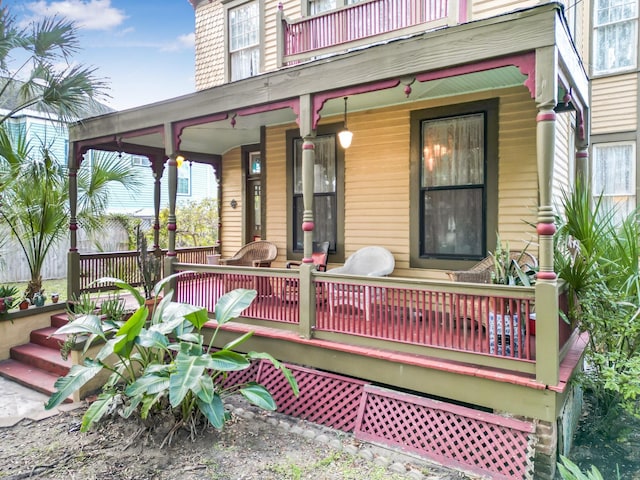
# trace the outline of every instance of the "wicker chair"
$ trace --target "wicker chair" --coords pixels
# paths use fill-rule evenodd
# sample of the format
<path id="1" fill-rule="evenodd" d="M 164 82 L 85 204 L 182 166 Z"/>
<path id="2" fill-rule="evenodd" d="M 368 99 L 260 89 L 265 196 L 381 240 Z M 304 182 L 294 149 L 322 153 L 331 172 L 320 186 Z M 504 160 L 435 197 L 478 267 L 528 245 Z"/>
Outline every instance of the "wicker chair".
<path id="1" fill-rule="evenodd" d="M 233 257 L 219 260 L 221 265 L 243 266 L 258 267 L 270 267 L 272 261 L 274 261 L 277 256 L 277 249 L 276 245 L 270 242 L 261 240 L 249 243 L 243 246 Z"/>
<path id="2" fill-rule="evenodd" d="M 492 283 L 491 274 L 494 269 L 494 257 L 488 256 L 468 270 L 452 271 L 447 272 L 451 281 L 474 283 Z M 511 260 L 515 260 L 523 271 L 526 272 L 537 267 L 538 263 L 536 258 L 531 253 L 520 251 L 510 251 L 510 256 Z"/>

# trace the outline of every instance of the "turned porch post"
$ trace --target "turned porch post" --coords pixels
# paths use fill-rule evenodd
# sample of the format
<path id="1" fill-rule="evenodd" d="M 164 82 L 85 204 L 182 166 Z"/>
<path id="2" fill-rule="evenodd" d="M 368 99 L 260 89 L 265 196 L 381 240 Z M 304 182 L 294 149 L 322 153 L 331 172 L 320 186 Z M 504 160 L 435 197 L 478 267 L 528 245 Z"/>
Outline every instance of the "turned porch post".
<path id="1" fill-rule="evenodd" d="M 79 165 L 78 157 L 80 156 L 76 143 L 72 142 L 69 146 L 68 159 L 68 168 L 69 184 L 68 182 L 69 196 L 70 219 L 69 221 L 70 243 L 68 254 L 67 291 L 67 298 L 72 299 L 79 295 L 80 291 L 80 258 L 77 246 L 77 231 L 78 227 L 77 222 L 77 173 Z"/>
<path id="2" fill-rule="evenodd" d="M 160 156 L 154 156 L 150 158 L 154 181 L 154 223 L 153 227 L 154 231 L 154 250 L 157 256 L 159 253 L 160 248 L 159 244 L 159 236 L 160 224 L 159 219 L 161 195 L 161 180 L 164 167 L 163 162 L 163 158 Z"/>
<path id="3" fill-rule="evenodd" d="M 165 276 L 173 274 L 173 267 L 176 257 L 176 215 L 177 179 L 177 152 L 175 152 L 175 147 L 173 127 L 169 122 L 164 125 L 165 152 L 168 159 L 166 163 L 168 171 L 168 197 L 169 207 L 167 224 L 168 236 L 168 249 L 164 265 L 164 272 Z M 175 281 L 170 284 L 169 289 L 175 289 Z"/>
<path id="4" fill-rule="evenodd" d="M 304 338 L 311 338 L 312 328 L 315 324 L 315 289 L 311 273 L 314 267 L 312 258 L 313 248 L 314 215 L 313 211 L 314 203 L 314 180 L 315 146 L 313 141 L 316 133 L 312 126 L 312 104 L 310 95 L 305 95 L 300 98 L 300 114 L 299 118 L 300 132 L 303 139 L 302 152 L 302 173 L 303 207 L 304 207 L 302 224 L 304 252 L 299 274 L 299 302 L 300 324 L 300 335 Z"/>
<path id="5" fill-rule="evenodd" d="M 539 195 L 537 226 L 539 246 L 539 270 L 535 287 L 536 309 L 536 380 L 547 385 L 556 385 L 559 380 L 559 343 L 557 275 L 554 271 L 554 235 L 556 230 L 552 202 L 552 188 L 556 133 L 556 115 L 553 109 L 557 103 L 557 70 L 558 60 L 555 46 L 536 50 L 536 102 L 538 107 L 537 122 L 537 156 Z"/>

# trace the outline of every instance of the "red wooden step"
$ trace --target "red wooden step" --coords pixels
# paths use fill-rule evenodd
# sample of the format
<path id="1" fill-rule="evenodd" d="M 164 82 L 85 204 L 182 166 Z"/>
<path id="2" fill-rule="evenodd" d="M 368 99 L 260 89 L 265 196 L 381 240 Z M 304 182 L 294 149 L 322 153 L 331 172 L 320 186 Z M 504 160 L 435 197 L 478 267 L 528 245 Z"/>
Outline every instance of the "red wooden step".
<path id="1" fill-rule="evenodd" d="M 29 366 L 42 369 L 54 375 L 63 376 L 67 374 L 72 364 L 71 359 L 63 360 L 60 353 L 59 349 L 54 349 L 31 343 L 10 348 L 10 357 Z"/>
<path id="2" fill-rule="evenodd" d="M 30 342 L 36 344 L 53 349 L 58 349 L 59 351 L 61 345 L 66 341 L 67 335 L 64 334 L 60 335 L 54 335 L 58 328 L 59 327 L 48 327 L 32 331 L 30 335 Z"/>
<path id="3" fill-rule="evenodd" d="M 59 377 L 53 374 L 29 365 L 10 359 L 0 362 L 0 375 L 15 382 L 32 389 L 48 395 L 52 394 L 55 390 L 54 385 Z M 66 402 L 72 401 L 69 397 Z"/>
<path id="4" fill-rule="evenodd" d="M 65 311 L 65 313 L 58 313 L 51 316 L 51 325 L 58 328 L 67 324 L 69 320 L 68 319 L 68 315 Z"/>

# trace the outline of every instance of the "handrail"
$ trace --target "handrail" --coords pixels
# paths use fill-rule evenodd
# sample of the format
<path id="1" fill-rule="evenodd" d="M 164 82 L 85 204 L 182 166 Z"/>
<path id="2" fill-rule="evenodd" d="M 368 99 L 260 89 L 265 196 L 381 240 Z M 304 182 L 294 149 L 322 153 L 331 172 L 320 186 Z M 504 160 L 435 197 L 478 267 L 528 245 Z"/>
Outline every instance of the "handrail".
<path id="1" fill-rule="evenodd" d="M 350 5 L 321 14 L 293 21 L 286 19 L 282 10 L 278 10 L 278 37 L 280 65 L 285 65 L 328 53 L 340 51 L 371 43 L 373 38 L 377 41 L 436 28 L 448 25 L 454 25 L 466 19 L 466 0 L 371 0 Z M 462 6 L 458 17 L 460 2 Z"/>

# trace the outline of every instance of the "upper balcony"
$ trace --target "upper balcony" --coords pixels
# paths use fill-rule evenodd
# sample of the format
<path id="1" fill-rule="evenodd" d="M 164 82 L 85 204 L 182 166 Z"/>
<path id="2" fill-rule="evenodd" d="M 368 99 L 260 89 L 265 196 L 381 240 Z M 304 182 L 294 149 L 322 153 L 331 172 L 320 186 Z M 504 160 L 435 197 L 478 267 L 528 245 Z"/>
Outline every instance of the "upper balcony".
<path id="1" fill-rule="evenodd" d="M 279 66 L 284 66 L 332 53 L 336 53 L 402 36 L 467 22 L 467 0 L 371 0 L 354 4 L 314 16 L 292 21 L 286 18 L 280 7 L 278 11 L 278 52 Z"/>

